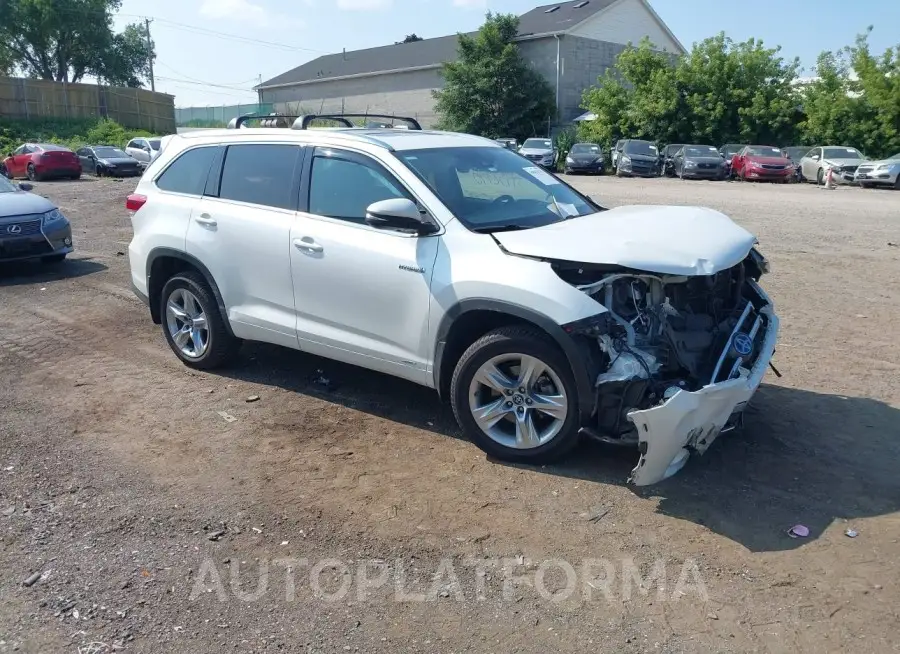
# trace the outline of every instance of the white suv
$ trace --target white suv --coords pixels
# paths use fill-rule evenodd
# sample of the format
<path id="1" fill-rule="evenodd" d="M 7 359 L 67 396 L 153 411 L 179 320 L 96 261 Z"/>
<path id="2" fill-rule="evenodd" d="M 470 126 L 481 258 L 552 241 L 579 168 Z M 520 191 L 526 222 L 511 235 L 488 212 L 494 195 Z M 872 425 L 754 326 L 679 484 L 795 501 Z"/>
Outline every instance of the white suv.
<path id="1" fill-rule="evenodd" d="M 128 199 L 135 234 L 129 248 L 132 283 L 177 356 L 190 367 L 211 369 L 231 361 L 243 340 L 265 341 L 376 370 L 434 388 L 449 401 L 464 432 L 491 456 L 521 462 L 545 462 L 567 453 L 582 436 L 639 447 L 641 456 L 631 478 L 638 486 L 654 483 L 678 471 L 691 452 L 704 452 L 719 433 L 733 427 L 761 381 L 774 351 L 778 325 L 771 301 L 757 283 L 768 264 L 754 247 L 757 239 L 721 213 L 701 207 L 628 206 L 607 210 L 519 155 L 490 140 L 468 135 L 411 129 L 307 129 L 308 116 L 292 128 L 256 128 L 195 132 L 172 137 Z"/>

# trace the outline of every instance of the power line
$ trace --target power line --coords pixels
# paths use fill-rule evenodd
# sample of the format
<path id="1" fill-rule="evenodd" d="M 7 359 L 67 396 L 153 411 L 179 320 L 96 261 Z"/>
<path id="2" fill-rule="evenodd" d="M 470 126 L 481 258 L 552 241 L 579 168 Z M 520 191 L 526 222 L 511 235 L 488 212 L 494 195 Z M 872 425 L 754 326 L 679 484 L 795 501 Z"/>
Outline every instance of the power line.
<path id="1" fill-rule="evenodd" d="M 235 86 L 222 85 L 222 84 L 209 83 L 188 79 L 184 79 L 161 76 L 157 76 L 157 79 L 183 83 L 197 86 L 201 86 L 215 88 L 219 88 L 238 91 L 245 91 L 248 93 L 256 93 L 252 89 L 248 89 Z"/>
<path id="2" fill-rule="evenodd" d="M 179 71 L 164 63 L 159 62 L 160 65 L 183 78 L 194 82 L 207 84 L 204 80 L 198 79 Z M 236 82 L 216 82 L 215 84 L 232 87 L 237 87 L 244 84 L 255 83 L 259 83 L 259 79 L 257 76 Z"/>
<path id="3" fill-rule="evenodd" d="M 329 54 L 324 51 L 296 46 L 253 38 L 240 35 L 210 29 L 157 17 L 149 17 L 174 29 L 180 29 L 185 31 L 250 43 L 271 47 L 294 51 L 303 51 L 321 54 Z M 149 16 L 142 16 L 127 14 L 117 14 L 121 16 L 147 19 Z"/>

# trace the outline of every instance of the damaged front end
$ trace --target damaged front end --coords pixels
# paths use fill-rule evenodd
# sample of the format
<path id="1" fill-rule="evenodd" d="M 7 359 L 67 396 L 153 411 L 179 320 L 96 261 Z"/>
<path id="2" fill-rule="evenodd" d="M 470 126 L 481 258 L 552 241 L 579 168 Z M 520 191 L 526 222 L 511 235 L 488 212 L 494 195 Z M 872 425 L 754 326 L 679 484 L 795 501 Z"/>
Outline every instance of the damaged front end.
<path id="1" fill-rule="evenodd" d="M 779 325 L 771 300 L 757 283 L 769 265 L 754 247 L 741 263 L 709 275 L 684 276 L 640 271 L 615 266 L 554 262 L 552 266 L 559 277 L 591 296 L 608 310 L 608 319 L 579 334 L 590 353 L 596 392 L 592 425 L 583 431 L 605 442 L 639 447 L 641 455 L 629 481 L 637 485 L 650 485 L 677 473 L 692 452 L 703 453 L 718 435 L 733 428 L 762 379 L 773 354 Z"/>

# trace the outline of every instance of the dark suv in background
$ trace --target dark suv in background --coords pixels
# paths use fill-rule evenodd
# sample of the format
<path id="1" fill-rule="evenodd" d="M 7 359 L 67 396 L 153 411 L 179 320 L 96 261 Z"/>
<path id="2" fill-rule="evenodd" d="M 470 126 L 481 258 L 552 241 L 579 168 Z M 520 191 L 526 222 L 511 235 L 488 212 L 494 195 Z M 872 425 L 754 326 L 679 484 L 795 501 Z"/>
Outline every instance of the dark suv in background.
<path id="1" fill-rule="evenodd" d="M 624 141 L 616 163 L 616 176 L 637 176 L 654 177 L 659 175 L 659 151 L 657 146 L 652 142 L 634 139 L 629 139 Z"/>

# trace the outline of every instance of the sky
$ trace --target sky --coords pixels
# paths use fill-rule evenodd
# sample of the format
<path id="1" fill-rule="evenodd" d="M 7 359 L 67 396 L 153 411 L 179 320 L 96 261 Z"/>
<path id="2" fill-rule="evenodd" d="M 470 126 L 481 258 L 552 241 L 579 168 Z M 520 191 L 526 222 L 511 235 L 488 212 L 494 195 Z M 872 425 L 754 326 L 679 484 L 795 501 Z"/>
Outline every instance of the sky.
<path id="1" fill-rule="evenodd" d="M 324 54 L 390 44 L 413 32 L 425 38 L 475 30 L 482 23 L 485 12 L 522 14 L 538 5 L 528 0 L 152 0 L 124 0 L 116 21 L 117 29 L 150 17 L 151 33 L 157 49 L 156 74 L 157 90 L 175 95 L 175 106 L 205 106 L 255 102 L 254 85 Z M 685 47 L 721 31 L 736 40 L 757 37 L 770 46 L 781 45 L 785 58 L 799 57 L 808 76 L 819 53 L 852 44 L 857 34 L 874 25 L 870 43 L 877 54 L 900 42 L 900 3 L 895 0 L 868 0 L 860 3 L 835 0 L 759 0 L 750 3 L 727 0 L 651 0 L 651 5 Z"/>

